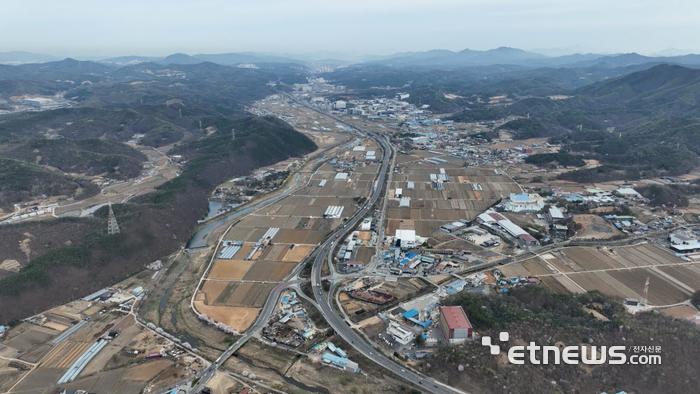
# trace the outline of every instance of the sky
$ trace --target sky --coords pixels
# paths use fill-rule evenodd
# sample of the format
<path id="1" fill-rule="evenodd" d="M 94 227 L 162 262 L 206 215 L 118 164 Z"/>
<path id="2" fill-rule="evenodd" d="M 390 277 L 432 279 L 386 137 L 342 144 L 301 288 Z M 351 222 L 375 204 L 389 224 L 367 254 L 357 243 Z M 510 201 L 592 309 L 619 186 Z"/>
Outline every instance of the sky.
<path id="1" fill-rule="evenodd" d="M 629 52 L 651 54 L 671 48 L 700 52 L 700 22 L 700 0 L 347 0 L 188 0 L 127 0 L 111 1 L 89 0 L 1 0 L 0 5 L 0 52 L 19 50 L 55 55 L 89 58 L 129 55 L 163 56 L 177 52 L 191 54 L 237 52 L 254 52 L 299 54 L 325 52 L 355 57 L 366 55 L 437 49 L 461 50 L 466 48 L 480 50 L 504 46 L 526 49 L 550 50 L 552 54 L 580 52 L 610 53 Z"/>

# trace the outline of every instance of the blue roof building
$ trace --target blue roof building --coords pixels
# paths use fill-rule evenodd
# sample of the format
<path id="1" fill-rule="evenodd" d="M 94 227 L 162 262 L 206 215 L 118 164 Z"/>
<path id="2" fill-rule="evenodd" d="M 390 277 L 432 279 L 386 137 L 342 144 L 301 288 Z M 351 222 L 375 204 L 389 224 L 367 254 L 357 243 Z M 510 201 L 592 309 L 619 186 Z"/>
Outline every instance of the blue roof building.
<path id="1" fill-rule="evenodd" d="M 413 318 L 419 314 L 419 312 L 415 309 L 410 309 L 402 314 L 403 317 L 407 319 Z"/>

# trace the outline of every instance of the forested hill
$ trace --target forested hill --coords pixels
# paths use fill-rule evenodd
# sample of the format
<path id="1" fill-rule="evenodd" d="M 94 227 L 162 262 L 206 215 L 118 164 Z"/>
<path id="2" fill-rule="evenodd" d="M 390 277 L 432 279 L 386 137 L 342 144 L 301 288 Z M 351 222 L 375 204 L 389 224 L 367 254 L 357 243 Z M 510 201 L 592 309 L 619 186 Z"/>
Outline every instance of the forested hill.
<path id="1" fill-rule="evenodd" d="M 121 235 L 106 235 L 106 208 L 96 212 L 96 219 L 76 220 L 60 220 L 45 226 L 62 246 L 39 255 L 34 255 L 30 261 L 20 272 L 0 280 L 0 315 L 5 320 L 20 319 L 76 297 L 85 295 L 134 273 L 147 264 L 173 252 L 186 243 L 198 221 L 206 212 L 209 193 L 217 185 L 230 178 L 250 173 L 255 168 L 314 151 L 317 147 L 310 139 L 279 119 L 268 117 L 247 117 L 236 119 L 214 117 L 203 119 L 204 125 L 217 127 L 220 131 L 197 142 L 178 147 L 176 151 L 184 156 L 188 161 L 181 175 L 163 185 L 155 192 L 133 199 L 127 204 L 113 205 L 121 227 Z M 0 227 L 0 242 L 15 245 L 18 235 L 27 231 L 25 223 Z M 81 235 L 68 240 L 63 237 L 72 232 Z M 236 128 L 236 141 L 231 141 L 230 130 Z M 71 283 L 72 292 L 65 292 L 66 283 Z M 20 259 L 27 258 L 19 255 L 5 257 Z"/>

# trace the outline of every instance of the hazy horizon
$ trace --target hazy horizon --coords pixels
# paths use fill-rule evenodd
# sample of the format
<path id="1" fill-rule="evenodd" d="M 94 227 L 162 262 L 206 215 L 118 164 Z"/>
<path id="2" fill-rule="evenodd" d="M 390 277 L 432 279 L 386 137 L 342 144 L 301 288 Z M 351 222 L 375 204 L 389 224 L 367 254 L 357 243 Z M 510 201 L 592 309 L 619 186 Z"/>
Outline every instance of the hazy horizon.
<path id="1" fill-rule="evenodd" d="M 415 0 L 356 1 L 349 3 L 321 3 L 310 0 L 228 1 L 206 0 L 197 2 L 156 0 L 145 3 L 130 0 L 114 3 L 74 0 L 58 2 L 8 0 L 3 3 L 4 13 L 0 20 L 0 52 L 20 50 L 62 57 L 163 56 L 179 52 L 191 54 L 241 52 L 285 53 L 300 54 L 323 51 L 362 55 L 385 55 L 397 52 L 422 51 L 441 48 L 456 51 L 467 48 L 481 50 L 505 46 L 524 49 L 541 48 L 578 48 L 580 53 L 608 53 L 633 52 L 652 54 L 672 48 L 684 48 L 685 52 L 699 50 L 695 38 L 700 36 L 700 25 L 695 22 L 700 10 L 700 3 L 683 0 L 666 2 L 663 7 L 650 0 L 611 2 L 597 0 L 564 2 L 552 0 L 535 0 L 524 4 L 518 0 L 436 0 L 428 2 Z"/>

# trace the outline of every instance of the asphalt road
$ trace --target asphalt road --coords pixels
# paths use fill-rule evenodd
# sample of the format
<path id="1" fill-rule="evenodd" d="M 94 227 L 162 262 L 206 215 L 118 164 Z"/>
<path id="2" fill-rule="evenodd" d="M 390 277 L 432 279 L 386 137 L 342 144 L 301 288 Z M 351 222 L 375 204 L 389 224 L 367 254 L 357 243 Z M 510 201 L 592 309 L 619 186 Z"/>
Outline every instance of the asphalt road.
<path id="1" fill-rule="evenodd" d="M 353 127 L 373 139 L 383 148 L 383 158 L 379 173 L 370 201 L 351 219 L 342 227 L 335 231 L 319 248 L 314 261 L 311 277 L 313 295 L 323 316 L 335 331 L 358 351 L 368 358 L 424 391 L 440 394 L 454 394 L 459 392 L 437 382 L 406 369 L 383 355 L 369 345 L 344 322 L 335 312 L 330 304 L 330 300 L 323 296 L 321 284 L 321 269 L 324 260 L 333 249 L 336 241 L 343 238 L 349 232 L 369 213 L 371 207 L 378 201 L 385 181 L 392 152 L 391 146 L 386 137 L 359 128 Z M 217 369 L 267 323 L 277 303 L 281 290 L 299 281 L 291 281 L 282 283 L 273 289 L 254 324 L 212 364 L 197 375 L 200 379 L 196 385 L 189 390 L 190 393 L 198 393 L 215 373 Z M 199 230 L 193 240 L 205 243 L 206 237 L 216 226 L 233 219 L 229 216 L 212 223 Z M 296 277 L 305 264 L 301 263 L 297 266 L 290 277 Z M 323 112 L 322 114 L 344 124 L 344 120 Z M 277 196 L 260 203 L 268 203 L 282 197 Z M 288 95 L 293 100 L 302 105 L 307 105 Z M 294 191 L 296 187 L 288 191 L 285 195 Z M 196 247 L 193 243 L 188 247 Z M 250 211 L 240 212 L 241 215 Z"/>
<path id="2" fill-rule="evenodd" d="M 391 155 L 391 147 L 385 137 L 368 133 L 381 145 L 384 152 L 382 164 L 377 181 L 377 186 L 369 203 L 341 228 L 332 234 L 330 238 L 323 243 L 314 261 L 312 271 L 311 280 L 314 296 L 322 314 L 327 321 L 338 334 L 359 352 L 369 359 L 380 365 L 419 388 L 426 391 L 439 394 L 453 394 L 457 392 L 437 382 L 406 369 L 383 355 L 376 349 L 369 345 L 341 318 L 336 313 L 333 309 L 328 298 L 323 296 L 321 273 L 323 263 L 328 253 L 332 251 L 336 241 L 344 238 L 369 212 L 369 208 L 376 203 L 381 193 Z"/>
<path id="3" fill-rule="evenodd" d="M 252 337 L 267 324 L 277 304 L 280 294 L 283 289 L 296 283 L 304 282 L 301 280 L 292 280 L 278 284 L 272 291 L 253 325 L 247 330 L 245 334 L 241 337 L 217 358 L 210 366 L 199 373 L 200 379 L 196 385 L 190 389 L 190 393 L 199 393 L 209 380 L 215 373 L 219 366 L 223 365 L 226 361 Z M 300 270 L 303 265 L 299 265 L 297 269 Z M 299 271 L 296 271 L 293 276 Z"/>

